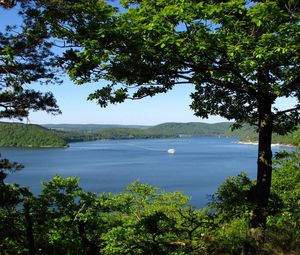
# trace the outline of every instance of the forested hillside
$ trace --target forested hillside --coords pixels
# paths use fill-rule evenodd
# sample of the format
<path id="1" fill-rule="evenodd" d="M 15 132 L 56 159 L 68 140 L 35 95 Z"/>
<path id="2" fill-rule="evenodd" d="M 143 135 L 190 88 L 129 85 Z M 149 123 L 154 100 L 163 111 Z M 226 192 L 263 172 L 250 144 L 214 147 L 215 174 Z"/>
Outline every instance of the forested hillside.
<path id="1" fill-rule="evenodd" d="M 168 122 L 153 126 L 133 125 L 123 125 L 101 124 L 49 124 L 41 125 L 47 128 L 59 131 L 71 131 L 89 133 L 96 133 L 101 131 L 114 130 L 144 130 L 144 133 L 161 134 L 173 135 L 176 134 L 205 135 L 216 135 L 223 134 L 229 127 L 233 123 L 227 122 L 211 124 L 198 122 L 180 123 L 172 122 Z"/>
<path id="2" fill-rule="evenodd" d="M 104 124 L 43 124 L 42 126 L 52 130 L 65 131 L 70 132 L 68 131 L 85 132 L 95 132 L 103 129 L 116 128 L 120 128 L 139 129 L 145 129 L 150 127 L 151 126 L 137 125 L 132 125 Z"/>
<path id="3" fill-rule="evenodd" d="M 149 131 L 163 134 L 184 135 L 224 135 L 224 134 L 229 128 L 232 123 L 228 122 L 211 124 L 205 123 L 192 122 L 188 123 L 165 123 L 152 127 L 146 130 Z"/>
<path id="4" fill-rule="evenodd" d="M 62 138 L 67 142 L 74 142 L 87 141 L 107 139 L 137 139 L 158 138 L 169 137 L 173 136 L 172 134 L 164 135 L 163 135 L 159 133 L 155 133 L 149 132 L 145 130 L 130 128 L 102 128 L 104 129 L 94 131 L 94 132 L 71 131 L 66 131 L 54 130 L 55 133 Z"/>
<path id="5" fill-rule="evenodd" d="M 29 147 L 62 147 L 71 142 L 89 141 L 107 139 L 138 139 L 161 138 L 166 138 L 186 136 L 225 136 L 236 137 L 245 142 L 257 142 L 258 136 L 254 127 L 247 125 L 240 129 L 233 131 L 229 130 L 232 123 L 221 123 L 211 124 L 203 123 L 165 123 L 151 127 L 139 126 L 135 126 L 135 128 L 129 128 L 128 126 L 116 125 L 55 125 L 55 129 L 49 129 L 36 125 L 29 125 L 13 123 L 0 123 L 0 146 Z M 285 136 L 273 135 L 273 143 L 288 144 L 300 146 L 300 128 L 298 130 Z M 72 131 L 65 131 L 67 130 L 74 130 Z"/>
<path id="6" fill-rule="evenodd" d="M 178 137 L 182 135 L 196 135 L 200 136 L 207 135 L 224 135 L 226 131 L 229 127 L 231 123 L 219 123 L 215 124 L 197 123 L 166 123 L 151 127 L 139 126 L 106 125 L 68 125 L 64 124 L 60 125 L 44 125 L 53 129 L 50 129 L 36 125 L 28 125 L 17 123 L 1 123 L 0 128 L 0 146 L 29 147 L 59 147 L 66 146 L 67 143 L 72 142 L 86 141 L 106 139 L 136 139 L 159 138 Z"/>
<path id="7" fill-rule="evenodd" d="M 237 137 L 242 141 L 245 142 L 257 142 L 258 140 L 258 134 L 256 131 L 255 127 L 248 125 L 246 125 L 240 129 L 232 131 L 228 130 L 226 133 L 226 136 Z M 277 134 L 273 134 L 272 139 L 272 143 L 275 144 L 284 144 L 289 145 L 300 146 L 300 125 L 297 130 L 293 132 L 283 136 L 281 136 Z"/>
<path id="8" fill-rule="evenodd" d="M 125 126 L 116 126 L 110 127 L 107 124 L 107 128 L 100 128 L 96 125 L 93 127 L 96 129 L 91 129 L 92 125 L 72 125 L 71 127 L 73 131 L 62 131 L 65 130 L 69 130 L 70 126 L 60 125 L 56 125 L 55 130 L 59 136 L 60 136 L 68 142 L 84 141 L 106 139 L 136 139 L 159 138 L 177 137 L 184 136 L 201 136 L 220 135 L 224 135 L 229 128 L 232 123 L 218 123 L 214 124 L 200 123 L 165 123 L 147 128 L 142 126 L 138 126 L 135 128 L 129 128 Z M 82 131 L 87 130 L 89 131 Z"/>
<path id="9" fill-rule="evenodd" d="M 54 132 L 52 131 L 37 125 L 29 125 L 13 123 L 0 123 L 0 146 L 7 147 L 62 147 L 67 145 L 64 139 L 60 137 Z"/>

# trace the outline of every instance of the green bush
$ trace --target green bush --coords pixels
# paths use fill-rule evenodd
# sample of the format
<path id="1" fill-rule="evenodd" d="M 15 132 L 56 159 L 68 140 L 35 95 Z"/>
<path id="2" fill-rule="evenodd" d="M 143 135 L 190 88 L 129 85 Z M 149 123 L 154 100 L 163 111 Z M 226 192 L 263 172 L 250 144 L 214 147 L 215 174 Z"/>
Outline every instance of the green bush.
<path id="1" fill-rule="evenodd" d="M 79 179 L 75 177 L 64 178 L 57 176 L 50 181 L 44 184 L 44 188 L 39 196 L 33 196 L 28 190 L 13 184 L 6 184 L 4 180 L 6 176 L 4 169 L 14 169 L 19 167 L 2 159 L 0 190 L 1 188 L 0 221 L 0 254 L 26 254 L 36 252 L 53 255 L 65 254 L 150 255 L 240 254 L 243 252 L 249 254 L 281 254 L 300 251 L 300 182 L 299 151 L 283 154 L 274 162 L 275 166 L 272 187 L 272 197 L 268 212 L 267 227 L 265 231 L 258 229 L 251 229 L 249 225 L 253 209 L 252 194 L 255 183 L 249 179 L 245 173 L 226 179 L 213 196 L 211 202 L 207 208 L 198 210 L 189 205 L 189 198 L 179 192 L 167 193 L 149 185 L 135 182 L 126 187 L 125 191 L 116 194 L 106 193 L 98 195 L 84 191 L 79 185 Z"/>

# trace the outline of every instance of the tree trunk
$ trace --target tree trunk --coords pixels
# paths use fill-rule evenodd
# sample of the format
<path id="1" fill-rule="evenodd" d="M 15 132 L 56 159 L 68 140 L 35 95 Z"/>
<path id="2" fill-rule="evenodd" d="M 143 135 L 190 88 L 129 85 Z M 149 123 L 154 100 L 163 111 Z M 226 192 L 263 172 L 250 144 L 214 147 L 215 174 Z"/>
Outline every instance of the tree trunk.
<path id="1" fill-rule="evenodd" d="M 35 253 L 35 245 L 33 231 L 33 225 L 32 220 L 30 214 L 30 206 L 29 201 L 30 200 L 26 199 L 23 204 L 24 208 L 25 219 L 26 227 L 26 232 L 28 244 L 28 249 L 29 253 L 27 254 L 31 255 L 34 255 Z"/>
<path id="2" fill-rule="evenodd" d="M 260 227 L 265 228 L 266 226 L 267 211 L 268 207 L 268 202 L 270 194 L 271 181 L 272 173 L 272 153 L 271 149 L 272 131 L 272 116 L 271 109 L 272 103 L 268 100 L 262 100 L 262 102 L 259 102 L 259 139 L 258 150 L 257 173 L 257 177 L 256 192 L 255 197 L 256 207 L 254 211 L 254 215 L 252 219 L 251 226 L 254 228 Z"/>
<path id="3" fill-rule="evenodd" d="M 86 234 L 84 222 L 80 221 L 78 221 L 78 226 L 79 234 L 81 239 L 83 250 L 83 254 L 90 255 L 100 254 L 99 251 L 98 247 L 92 242 L 87 239 Z"/>

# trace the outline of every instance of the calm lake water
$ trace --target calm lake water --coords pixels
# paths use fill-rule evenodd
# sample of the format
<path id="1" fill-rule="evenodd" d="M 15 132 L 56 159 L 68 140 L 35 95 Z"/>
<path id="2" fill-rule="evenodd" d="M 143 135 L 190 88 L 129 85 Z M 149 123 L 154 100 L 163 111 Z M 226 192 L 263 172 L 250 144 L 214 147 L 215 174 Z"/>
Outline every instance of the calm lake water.
<path id="1" fill-rule="evenodd" d="M 98 193 L 123 191 L 125 186 L 136 180 L 159 187 L 169 192 L 180 191 L 191 197 L 191 203 L 197 207 L 201 207 L 208 201 L 209 195 L 213 194 L 226 177 L 236 175 L 242 171 L 246 171 L 252 179 L 256 177 L 256 166 L 257 146 L 236 144 L 237 139 L 212 137 L 184 137 L 186 138 L 166 139 L 122 140 L 110 140 L 89 142 L 73 143 L 68 148 L 52 149 L 30 149 L 0 148 L 2 158 L 7 158 L 25 165 L 25 169 L 9 176 L 6 182 L 14 182 L 24 186 L 29 186 L 36 195 L 42 188 L 41 181 L 48 181 L 57 174 L 64 176 L 77 176 L 81 179 L 80 184 L 85 190 Z M 173 147 L 177 152 L 171 155 L 166 152 Z"/>

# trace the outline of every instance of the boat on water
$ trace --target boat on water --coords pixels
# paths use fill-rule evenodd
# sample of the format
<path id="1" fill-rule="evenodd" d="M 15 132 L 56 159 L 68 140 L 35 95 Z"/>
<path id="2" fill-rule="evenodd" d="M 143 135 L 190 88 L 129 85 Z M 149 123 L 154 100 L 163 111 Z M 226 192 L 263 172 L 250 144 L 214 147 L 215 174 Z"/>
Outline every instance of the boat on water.
<path id="1" fill-rule="evenodd" d="M 176 152 L 174 148 L 170 148 L 170 150 L 169 148 L 167 152 L 170 154 L 175 154 L 175 152 Z"/>

